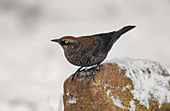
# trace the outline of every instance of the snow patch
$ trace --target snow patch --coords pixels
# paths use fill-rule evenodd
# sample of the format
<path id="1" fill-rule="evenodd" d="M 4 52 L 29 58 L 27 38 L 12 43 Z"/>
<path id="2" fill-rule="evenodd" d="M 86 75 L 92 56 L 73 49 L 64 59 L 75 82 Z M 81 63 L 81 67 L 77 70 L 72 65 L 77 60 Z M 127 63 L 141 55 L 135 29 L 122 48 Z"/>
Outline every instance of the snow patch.
<path id="1" fill-rule="evenodd" d="M 127 108 L 121 104 L 121 101 L 119 99 L 115 99 L 114 96 L 111 96 L 112 95 L 111 90 L 108 90 L 106 91 L 106 94 L 108 98 L 112 99 L 113 102 L 116 106 L 120 107 L 121 109 L 129 109 L 130 111 L 135 111 L 135 104 L 133 99 L 129 102 L 130 108 Z M 110 97 L 111 96 L 111 97 Z"/>
<path id="2" fill-rule="evenodd" d="M 110 86 L 106 84 L 104 86 L 105 91 L 107 87 L 108 87 Z"/>
<path id="3" fill-rule="evenodd" d="M 66 102 L 69 104 L 75 104 L 76 103 L 78 99 L 73 97 L 74 98 L 70 98 L 69 101 Z"/>
<path id="4" fill-rule="evenodd" d="M 133 98 L 139 101 L 141 105 L 143 105 L 147 107 L 147 110 L 149 107 L 149 99 L 154 98 L 159 103 L 159 107 L 161 107 L 164 102 L 170 103 L 170 88 L 169 90 L 170 84 L 169 86 L 170 78 L 170 74 L 169 76 L 168 72 L 160 63 L 151 61 L 149 60 L 136 59 L 126 58 L 116 58 L 114 59 L 105 63 L 111 63 L 118 64 L 119 67 L 126 70 L 126 76 L 131 79 L 133 84 L 134 88 L 135 89 L 130 92 L 133 94 Z M 162 73 L 168 74 L 167 76 L 162 75 Z"/>
<path id="5" fill-rule="evenodd" d="M 121 109 L 125 109 L 127 108 L 122 105 L 120 100 L 119 99 L 115 99 L 114 96 L 112 96 L 110 97 L 115 105 L 116 106 L 120 107 Z M 109 99 L 110 94 L 111 96 L 111 91 L 109 90 L 107 90 L 106 94 Z"/>
<path id="6" fill-rule="evenodd" d="M 129 85 L 124 86 L 122 89 L 122 91 L 125 91 L 126 89 L 130 89 L 132 86 L 128 84 Z"/>
<path id="7" fill-rule="evenodd" d="M 69 90 L 67 88 L 67 92 L 66 95 L 69 96 Z"/>
<path id="8" fill-rule="evenodd" d="M 81 78 L 79 78 L 78 81 L 82 81 L 85 80 L 85 77 Z"/>
<path id="9" fill-rule="evenodd" d="M 130 102 L 130 106 L 129 110 L 131 111 L 135 111 L 135 105 L 134 100 L 131 100 Z"/>
<path id="10" fill-rule="evenodd" d="M 122 109 L 123 109 L 127 108 L 122 105 L 120 100 L 119 99 L 115 99 L 112 95 L 111 98 L 112 99 L 114 104 Z"/>
<path id="11" fill-rule="evenodd" d="M 107 90 L 106 94 L 108 98 L 109 96 L 111 92 L 112 91 L 108 90 Z"/>

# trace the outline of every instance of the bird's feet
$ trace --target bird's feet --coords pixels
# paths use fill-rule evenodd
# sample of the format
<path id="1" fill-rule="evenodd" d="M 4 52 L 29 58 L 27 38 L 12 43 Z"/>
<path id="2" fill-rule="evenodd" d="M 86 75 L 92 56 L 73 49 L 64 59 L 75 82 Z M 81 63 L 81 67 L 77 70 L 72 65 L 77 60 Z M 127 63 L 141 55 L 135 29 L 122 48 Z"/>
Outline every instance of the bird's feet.
<path id="1" fill-rule="evenodd" d="M 73 81 L 75 76 L 79 77 L 77 76 L 79 76 L 79 72 L 83 71 L 85 69 L 81 70 L 83 67 L 78 68 L 80 69 L 76 69 L 78 70 L 69 77 L 73 77 L 71 79 L 71 81 Z"/>
<path id="2" fill-rule="evenodd" d="M 91 82 L 91 79 L 93 78 L 93 81 L 96 82 L 96 80 L 95 80 L 95 73 L 96 73 L 96 71 L 99 71 L 99 66 L 100 64 L 97 64 L 97 66 L 96 67 L 94 67 L 94 69 L 93 69 L 92 73 L 90 75 L 86 75 L 85 78 L 89 77 L 88 84 Z M 77 69 L 77 71 L 71 75 L 70 77 L 73 77 L 71 79 L 72 82 L 74 80 L 74 78 L 76 75 L 78 78 L 79 74 L 81 71 L 85 71 L 86 69 L 82 69 L 83 67 L 81 67 L 79 69 Z M 81 69 L 82 69 L 82 70 Z"/>
<path id="3" fill-rule="evenodd" d="M 93 78 L 93 81 L 96 82 L 95 77 L 95 72 L 93 72 L 90 76 L 88 81 L 88 85 L 91 81 L 91 78 Z"/>
<path id="4" fill-rule="evenodd" d="M 75 75 L 78 75 L 80 73 L 76 72 L 74 73 L 69 77 L 73 77 L 71 79 L 72 82 L 74 79 Z"/>
<path id="5" fill-rule="evenodd" d="M 97 65 L 93 70 L 91 74 L 88 76 L 90 76 L 88 81 L 88 85 L 93 77 L 93 81 L 96 82 L 95 77 L 96 70 L 97 71 L 99 71 L 99 65 L 101 64 L 97 64 Z"/>

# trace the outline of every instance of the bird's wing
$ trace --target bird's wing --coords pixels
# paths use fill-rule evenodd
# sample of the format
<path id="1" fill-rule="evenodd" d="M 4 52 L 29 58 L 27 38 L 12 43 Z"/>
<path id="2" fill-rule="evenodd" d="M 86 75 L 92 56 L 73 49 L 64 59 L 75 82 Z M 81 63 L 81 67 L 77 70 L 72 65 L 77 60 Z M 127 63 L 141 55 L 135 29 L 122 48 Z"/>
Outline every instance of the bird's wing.
<path id="1" fill-rule="evenodd" d="M 83 36 L 78 38 L 79 39 L 82 41 L 81 44 L 80 48 L 81 46 L 80 50 L 85 54 L 91 53 L 92 54 L 97 51 L 95 50 L 97 49 L 102 46 L 100 46 L 102 42 L 103 41 L 101 41 L 99 36 Z"/>
<path id="2" fill-rule="evenodd" d="M 92 36 L 97 37 L 95 36 L 99 37 L 100 40 L 97 42 L 99 42 L 99 46 L 98 47 L 94 52 L 94 54 L 96 54 L 101 51 L 102 52 L 107 52 L 108 50 L 107 51 L 108 47 L 108 44 L 110 44 L 111 40 L 112 39 L 115 32 L 115 31 L 107 33 L 96 34 Z"/>
<path id="3" fill-rule="evenodd" d="M 102 44 L 101 42 L 100 46 L 98 50 L 104 52 L 102 53 L 107 53 L 111 48 L 114 43 L 119 39 L 121 35 L 125 33 L 134 28 L 136 27 L 134 26 L 128 25 L 130 26 L 126 26 L 117 31 L 109 32 L 110 33 L 105 33 L 93 35 L 94 36 L 99 36 L 102 41 Z"/>

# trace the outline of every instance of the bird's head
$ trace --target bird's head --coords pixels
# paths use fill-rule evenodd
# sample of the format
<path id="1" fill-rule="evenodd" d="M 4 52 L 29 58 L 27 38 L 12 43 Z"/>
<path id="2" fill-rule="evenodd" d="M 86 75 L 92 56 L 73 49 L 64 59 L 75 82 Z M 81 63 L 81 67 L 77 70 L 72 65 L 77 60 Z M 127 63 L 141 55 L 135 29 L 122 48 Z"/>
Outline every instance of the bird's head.
<path id="1" fill-rule="evenodd" d="M 77 44 L 77 40 L 76 39 L 78 38 L 71 36 L 65 36 L 59 39 L 54 39 L 50 41 L 56 42 L 60 44 L 64 50 L 66 50 L 73 49 Z"/>

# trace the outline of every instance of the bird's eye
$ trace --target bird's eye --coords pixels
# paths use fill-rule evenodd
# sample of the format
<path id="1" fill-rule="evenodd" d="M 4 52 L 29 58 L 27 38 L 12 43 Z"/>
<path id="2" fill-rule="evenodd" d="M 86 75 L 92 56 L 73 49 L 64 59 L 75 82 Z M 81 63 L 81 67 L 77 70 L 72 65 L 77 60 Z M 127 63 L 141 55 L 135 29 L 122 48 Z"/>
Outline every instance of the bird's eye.
<path id="1" fill-rule="evenodd" d="M 67 40 L 65 40 L 65 44 L 68 44 L 69 41 Z"/>

